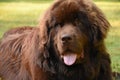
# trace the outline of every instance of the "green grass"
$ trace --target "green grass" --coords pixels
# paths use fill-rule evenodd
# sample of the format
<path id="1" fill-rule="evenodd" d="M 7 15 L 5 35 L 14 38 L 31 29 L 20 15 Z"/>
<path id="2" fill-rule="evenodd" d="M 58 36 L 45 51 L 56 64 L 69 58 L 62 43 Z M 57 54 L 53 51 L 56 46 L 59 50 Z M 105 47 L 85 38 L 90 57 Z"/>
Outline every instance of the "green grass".
<path id="1" fill-rule="evenodd" d="M 43 3 L 45 2 L 39 3 L 29 3 L 21 2 L 17 3 L 17 2 L 6 3 L 2 2 L 1 4 L 0 2 L 0 38 L 4 32 L 9 29 L 14 27 L 25 26 L 25 25 L 36 26 L 38 23 L 41 12 L 42 13 L 48 8 L 49 4 L 50 3 Z"/>
<path id="2" fill-rule="evenodd" d="M 96 4 L 102 9 L 108 19 L 111 24 L 111 26 L 110 30 L 108 34 L 108 36 L 106 40 L 106 43 L 109 54 L 110 53 L 112 61 L 112 65 L 113 71 L 119 71 L 120 73 L 120 2 L 97 2 Z"/>
<path id="3" fill-rule="evenodd" d="M 18 27 L 27 25 L 30 26 L 37 26 L 38 24 L 39 18 L 42 13 L 50 6 L 51 1 L 47 2 L 38 2 L 40 3 L 32 2 L 34 3 L 30 2 L 29 3 L 27 2 L 1 2 L 0 5 L 0 37 L 2 37 L 3 33 L 7 30 L 14 27 Z M 111 56 L 112 62 L 112 67 L 113 71 L 119 71 L 120 73 L 120 2 L 103 2 L 105 1 L 99 2 L 97 1 L 96 3 L 103 11 L 111 24 L 112 27 L 111 28 L 108 34 L 108 36 L 106 40 L 106 43 L 107 49 Z"/>

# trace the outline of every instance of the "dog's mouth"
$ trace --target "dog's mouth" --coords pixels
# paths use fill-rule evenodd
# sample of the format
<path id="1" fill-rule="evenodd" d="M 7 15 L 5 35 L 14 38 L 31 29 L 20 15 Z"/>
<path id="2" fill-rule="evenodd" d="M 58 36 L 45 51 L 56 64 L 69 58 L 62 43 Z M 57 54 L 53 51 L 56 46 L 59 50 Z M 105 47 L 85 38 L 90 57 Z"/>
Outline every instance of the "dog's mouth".
<path id="1" fill-rule="evenodd" d="M 80 60 L 84 58 L 84 56 L 83 52 L 79 53 L 74 52 L 70 51 L 65 51 L 61 56 L 62 59 L 65 65 L 69 66 L 73 65 L 78 62 L 80 62 Z"/>

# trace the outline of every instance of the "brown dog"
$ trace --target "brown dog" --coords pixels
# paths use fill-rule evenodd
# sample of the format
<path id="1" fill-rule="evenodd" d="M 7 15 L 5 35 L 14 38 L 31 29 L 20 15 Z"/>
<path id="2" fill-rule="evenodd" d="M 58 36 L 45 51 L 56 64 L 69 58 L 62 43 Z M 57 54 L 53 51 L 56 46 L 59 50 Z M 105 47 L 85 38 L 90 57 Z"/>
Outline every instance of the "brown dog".
<path id="1" fill-rule="evenodd" d="M 26 29 L 22 30 L 22 32 L 18 32 L 22 29 L 17 29 L 10 31 L 7 32 L 3 38 L 0 43 L 0 74 L 4 80 L 112 80 L 111 72 L 110 59 L 109 55 L 106 51 L 106 49 L 104 43 L 104 38 L 105 40 L 110 25 L 103 14 L 100 9 L 97 8 L 95 4 L 94 4 L 89 0 L 57 0 L 48 10 L 43 17 L 40 22 L 40 26 L 38 30 L 38 28 Z"/>

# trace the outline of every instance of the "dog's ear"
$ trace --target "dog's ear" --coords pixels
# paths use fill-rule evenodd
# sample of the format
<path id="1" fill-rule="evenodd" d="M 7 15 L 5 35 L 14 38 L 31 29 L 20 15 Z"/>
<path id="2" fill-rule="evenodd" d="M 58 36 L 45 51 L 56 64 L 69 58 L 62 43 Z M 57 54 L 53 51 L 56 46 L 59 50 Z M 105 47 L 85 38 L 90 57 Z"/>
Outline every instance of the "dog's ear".
<path id="1" fill-rule="evenodd" d="M 39 27 L 40 31 L 39 36 L 40 34 L 40 41 L 41 39 L 40 43 L 41 45 L 45 45 L 47 43 L 48 37 L 47 31 L 48 31 L 47 21 L 49 14 L 50 13 L 46 14 L 48 13 L 45 13 L 40 20 Z"/>
<path id="2" fill-rule="evenodd" d="M 97 40 L 102 40 L 107 37 L 106 36 L 110 26 L 110 24 L 109 24 L 108 20 L 106 18 L 100 9 L 99 9 L 95 5 L 93 6 L 93 11 L 90 13 L 90 17 L 91 19 L 90 19 L 92 24 L 92 26 L 94 30 L 94 33 L 96 33 L 94 34 L 95 37 Z M 97 34 L 95 35 L 95 34 Z"/>
<path id="3" fill-rule="evenodd" d="M 44 45 L 49 42 L 50 32 L 53 27 L 54 27 L 56 22 L 54 21 L 56 21 L 54 17 L 52 15 L 52 8 L 55 6 L 53 6 L 47 10 L 42 17 L 40 21 L 39 27 L 40 31 L 40 35 L 41 43 L 40 44 Z"/>
<path id="4" fill-rule="evenodd" d="M 80 6 L 80 10 L 81 12 L 80 17 L 83 19 L 81 20 L 84 25 L 84 26 L 88 27 L 85 29 L 89 30 L 87 32 L 87 35 L 89 35 L 89 40 L 94 43 L 97 43 L 102 41 L 106 38 L 108 30 L 109 30 L 110 25 L 106 18 L 100 9 L 90 0 L 86 1 L 88 0 L 79 0 L 80 2 L 79 1 Z"/>
<path id="5" fill-rule="evenodd" d="M 45 12 L 40 20 L 39 27 L 39 35 L 40 39 L 39 37 L 40 41 L 39 43 L 40 49 L 39 47 L 40 53 L 40 57 L 37 64 L 44 69 L 48 71 L 55 72 L 52 66 L 53 64 L 51 60 L 50 59 L 49 47 L 50 43 L 49 44 L 50 40 L 49 42 L 50 35 L 51 27 L 52 22 L 51 24 L 50 20 L 51 22 L 50 10 L 49 8 L 46 12 L 46 14 Z"/>
<path id="6" fill-rule="evenodd" d="M 102 41 L 106 38 L 110 25 L 108 21 L 100 9 L 93 3 L 90 3 L 93 5 L 88 4 L 90 5 L 84 4 L 86 5 L 85 9 L 86 7 L 86 12 L 85 12 L 87 15 L 89 23 L 91 27 L 92 37 L 94 41 L 92 42 L 96 42 L 94 43 L 101 41 Z"/>

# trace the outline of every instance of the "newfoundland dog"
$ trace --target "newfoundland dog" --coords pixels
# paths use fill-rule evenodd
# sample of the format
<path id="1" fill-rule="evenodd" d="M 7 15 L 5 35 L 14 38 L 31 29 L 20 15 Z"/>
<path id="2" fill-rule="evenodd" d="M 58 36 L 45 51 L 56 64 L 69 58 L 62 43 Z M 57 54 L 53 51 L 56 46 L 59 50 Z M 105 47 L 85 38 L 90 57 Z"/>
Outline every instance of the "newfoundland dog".
<path id="1" fill-rule="evenodd" d="M 56 0 L 53 4 L 45 13 L 42 19 L 41 20 L 38 28 L 33 27 L 35 28 L 26 27 L 9 30 L 10 31 L 6 32 L 1 40 L 0 45 L 0 75 L 3 80 L 112 80 L 111 69 L 111 64 L 110 57 L 106 50 L 106 48 L 104 42 L 104 38 L 105 40 L 110 25 L 103 14 L 99 8 L 97 8 L 95 4 L 90 0 Z"/>

